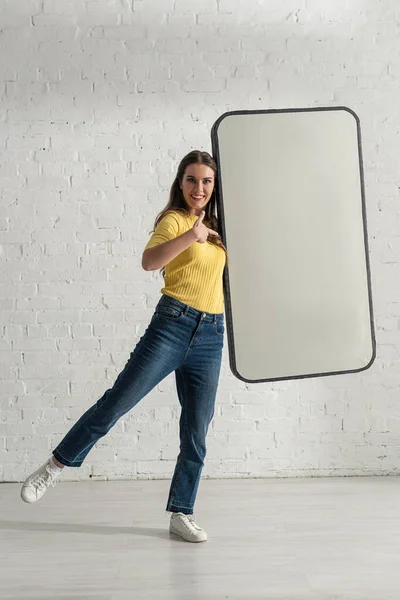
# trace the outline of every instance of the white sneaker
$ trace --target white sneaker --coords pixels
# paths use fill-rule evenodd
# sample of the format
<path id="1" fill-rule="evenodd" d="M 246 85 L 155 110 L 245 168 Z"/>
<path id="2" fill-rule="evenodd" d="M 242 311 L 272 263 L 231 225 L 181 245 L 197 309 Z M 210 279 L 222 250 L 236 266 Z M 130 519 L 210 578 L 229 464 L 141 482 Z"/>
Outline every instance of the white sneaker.
<path id="1" fill-rule="evenodd" d="M 192 542 L 201 542 L 207 540 L 207 533 L 195 523 L 193 515 L 187 515 L 179 512 L 177 513 L 172 513 L 170 523 L 170 532 L 180 536 L 187 541 Z"/>
<path id="2" fill-rule="evenodd" d="M 50 466 L 50 457 L 46 463 L 28 477 L 25 481 L 21 490 L 21 497 L 23 501 L 30 503 L 34 502 L 40 499 L 51 484 L 54 488 L 57 482 L 57 478 L 61 472 L 57 474 Z"/>

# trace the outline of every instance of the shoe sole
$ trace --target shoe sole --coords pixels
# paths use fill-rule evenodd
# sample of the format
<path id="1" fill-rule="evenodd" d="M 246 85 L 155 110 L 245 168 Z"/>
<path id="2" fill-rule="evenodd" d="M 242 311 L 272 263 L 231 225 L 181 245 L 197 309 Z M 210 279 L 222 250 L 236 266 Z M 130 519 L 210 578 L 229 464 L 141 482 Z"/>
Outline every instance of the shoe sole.
<path id="1" fill-rule="evenodd" d="M 194 539 L 189 540 L 186 538 L 180 533 L 176 531 L 172 528 L 170 526 L 170 533 L 178 536 L 186 541 L 193 543 L 197 543 L 207 541 L 207 537 L 204 539 L 198 539 L 192 540 Z"/>

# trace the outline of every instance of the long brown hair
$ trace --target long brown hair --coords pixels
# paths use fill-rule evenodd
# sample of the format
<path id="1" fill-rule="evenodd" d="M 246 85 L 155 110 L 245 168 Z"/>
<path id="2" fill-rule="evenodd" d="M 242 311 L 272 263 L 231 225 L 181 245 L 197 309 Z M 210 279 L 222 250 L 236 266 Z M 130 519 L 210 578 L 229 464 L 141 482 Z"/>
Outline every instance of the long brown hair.
<path id="1" fill-rule="evenodd" d="M 169 197 L 169 201 L 165 208 L 160 212 L 155 221 L 154 228 L 150 233 L 154 232 L 158 224 L 167 212 L 172 211 L 177 211 L 186 216 L 190 215 L 180 185 L 187 167 L 194 163 L 206 165 L 213 169 L 214 173 L 214 185 L 213 192 L 206 206 L 203 224 L 215 231 L 220 232 L 218 218 L 215 213 L 216 205 L 216 189 L 217 167 L 216 163 L 209 153 L 203 151 L 195 150 L 185 156 L 181 161 L 178 167 L 176 177 L 171 187 Z M 225 251 L 226 257 L 226 264 L 228 264 L 228 254 L 220 236 L 209 235 L 207 241 L 220 247 Z M 166 271 L 165 267 L 161 267 L 160 271 L 164 278 Z"/>

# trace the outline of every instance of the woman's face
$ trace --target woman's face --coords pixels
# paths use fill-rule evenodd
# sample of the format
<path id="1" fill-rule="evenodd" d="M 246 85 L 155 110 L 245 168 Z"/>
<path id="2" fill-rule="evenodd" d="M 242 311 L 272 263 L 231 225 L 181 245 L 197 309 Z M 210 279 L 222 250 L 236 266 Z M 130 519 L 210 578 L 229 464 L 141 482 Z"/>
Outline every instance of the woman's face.
<path id="1" fill-rule="evenodd" d="M 193 163 L 186 168 L 183 178 L 180 184 L 181 189 L 188 208 L 189 213 L 199 216 L 202 210 L 204 210 L 213 192 L 215 180 L 213 169 L 206 165 L 195 163 Z"/>

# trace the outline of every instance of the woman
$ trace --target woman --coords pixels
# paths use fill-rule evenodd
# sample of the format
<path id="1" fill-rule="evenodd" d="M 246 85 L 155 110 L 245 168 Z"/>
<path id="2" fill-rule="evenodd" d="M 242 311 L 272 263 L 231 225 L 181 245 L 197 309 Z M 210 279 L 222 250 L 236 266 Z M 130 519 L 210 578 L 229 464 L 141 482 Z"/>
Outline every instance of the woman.
<path id="1" fill-rule="evenodd" d="M 215 161 L 207 152 L 193 151 L 183 158 L 170 192 L 169 203 L 156 219 L 154 232 L 143 252 L 142 265 L 146 271 L 162 268 L 165 286 L 150 323 L 115 382 L 94 405 L 85 412 L 56 447 L 45 464 L 27 478 L 22 487 L 21 496 L 25 502 L 34 502 L 40 499 L 50 485 L 54 486 L 64 466 L 79 467 L 94 444 L 110 430 L 120 417 L 129 411 L 162 380 L 174 370 L 181 411 L 180 424 L 180 450 L 171 484 L 166 510 L 171 513 L 170 531 L 191 542 L 205 541 L 208 535 L 194 522 L 193 509 L 206 453 L 206 435 L 213 416 L 221 362 L 224 334 L 224 307 L 222 277 L 227 258 L 226 250 L 217 232 L 218 222 L 215 212 L 215 182 L 217 171 Z"/>

